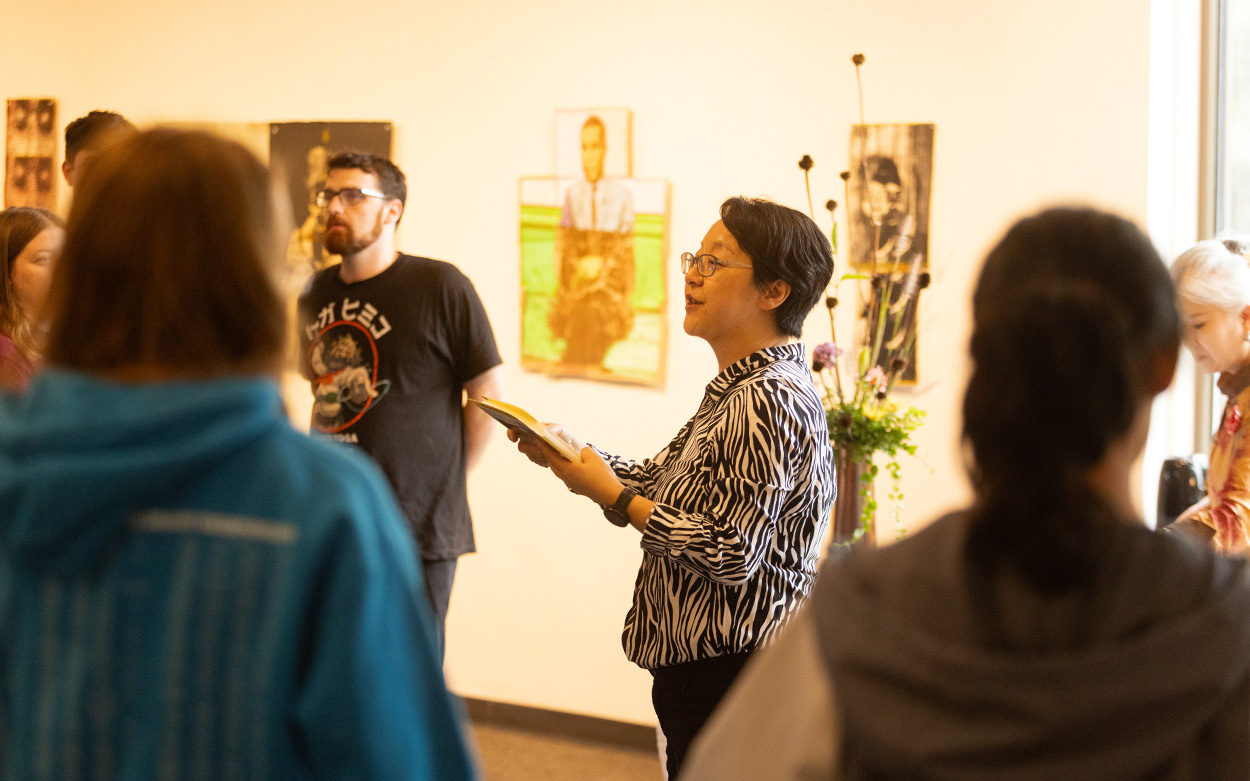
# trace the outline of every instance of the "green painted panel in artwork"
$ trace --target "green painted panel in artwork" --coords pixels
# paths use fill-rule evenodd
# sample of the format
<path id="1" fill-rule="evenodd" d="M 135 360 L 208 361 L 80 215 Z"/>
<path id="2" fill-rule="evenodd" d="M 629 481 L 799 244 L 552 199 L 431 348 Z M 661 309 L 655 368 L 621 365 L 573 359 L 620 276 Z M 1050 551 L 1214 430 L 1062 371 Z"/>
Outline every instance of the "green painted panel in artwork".
<path id="1" fill-rule="evenodd" d="M 551 332 L 548 322 L 548 315 L 552 301 L 550 296 L 526 294 L 523 299 L 522 326 L 523 341 L 522 348 L 523 359 L 551 362 L 558 361 L 564 348 L 564 340 L 555 338 Z"/>
<path id="2" fill-rule="evenodd" d="M 553 232 L 558 225 L 561 217 L 561 208 L 552 206 L 529 205 L 523 204 L 521 208 L 521 216 L 522 232 L 528 227 Z"/>
<path id="3" fill-rule="evenodd" d="M 635 288 L 633 296 L 634 309 L 656 311 L 662 309 L 666 290 L 664 279 L 663 256 L 664 242 L 662 233 L 656 234 L 650 231 L 635 230 Z M 663 223 L 662 218 L 655 215 L 640 215 L 638 225 L 641 226 L 641 217 L 653 217 Z"/>
<path id="4" fill-rule="evenodd" d="M 637 214 L 635 218 L 635 234 L 636 240 L 645 237 L 651 239 L 662 240 L 664 233 L 664 216 L 659 214 Z"/>
<path id="5" fill-rule="evenodd" d="M 521 205 L 521 231 L 522 288 L 528 293 L 539 293 L 554 294 L 557 284 L 554 269 L 554 245 L 555 231 L 560 215 L 560 209 L 556 207 Z"/>
<path id="6" fill-rule="evenodd" d="M 661 348 L 663 339 L 663 314 L 637 312 L 632 332 L 623 340 L 613 345 L 604 358 L 604 367 L 613 372 L 621 375 L 652 379 L 657 376 L 659 364 L 662 354 Z"/>
<path id="7" fill-rule="evenodd" d="M 665 279 L 663 263 L 665 221 L 663 215 L 640 214 L 635 216 L 635 288 L 633 296 L 635 323 L 629 335 L 612 346 L 604 358 L 603 368 L 624 378 L 651 382 L 658 378 L 663 358 Z M 520 230 L 523 296 L 522 309 L 522 357 L 524 362 L 557 365 L 565 348 L 565 341 L 554 336 L 547 321 L 557 287 L 554 265 L 554 241 L 561 210 L 556 207 L 522 205 Z"/>
<path id="8" fill-rule="evenodd" d="M 554 295 L 557 285 L 554 269 L 554 249 L 555 227 L 558 223 L 560 209 L 553 207 L 527 206 L 523 205 L 521 211 L 522 286 L 526 293 Z M 664 235 L 664 219 L 662 215 L 636 214 L 635 229 L 635 287 L 632 301 L 636 310 L 659 311 L 663 306 L 666 290 L 663 263 Z"/>
<path id="9" fill-rule="evenodd" d="M 554 269 L 554 244 L 552 240 L 522 244 L 522 289 L 529 293 L 539 293 L 550 295 L 555 293 L 557 285 Z"/>

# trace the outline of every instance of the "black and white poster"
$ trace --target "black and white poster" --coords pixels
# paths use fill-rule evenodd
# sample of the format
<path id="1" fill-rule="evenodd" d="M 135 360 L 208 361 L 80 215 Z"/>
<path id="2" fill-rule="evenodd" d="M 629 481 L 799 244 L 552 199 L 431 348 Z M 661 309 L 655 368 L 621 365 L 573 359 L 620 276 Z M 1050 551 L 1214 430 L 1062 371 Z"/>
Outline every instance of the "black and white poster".
<path id="1" fill-rule="evenodd" d="M 933 161 L 934 124 L 902 124 L 898 125 L 857 125 L 852 128 L 850 147 L 850 173 L 848 203 L 850 230 L 850 263 L 858 272 L 875 273 L 906 271 L 917 263 L 923 272 L 929 269 L 928 235 Z"/>

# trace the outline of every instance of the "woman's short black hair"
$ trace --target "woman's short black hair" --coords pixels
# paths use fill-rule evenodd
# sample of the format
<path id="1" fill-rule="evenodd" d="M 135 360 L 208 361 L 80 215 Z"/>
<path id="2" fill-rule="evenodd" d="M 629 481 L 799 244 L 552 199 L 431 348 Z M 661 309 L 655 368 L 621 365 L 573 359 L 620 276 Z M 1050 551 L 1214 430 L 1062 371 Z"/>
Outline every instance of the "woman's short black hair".
<path id="1" fill-rule="evenodd" d="M 790 293 L 784 302 L 773 311 L 779 332 L 789 336 L 801 337 L 804 320 L 822 296 L 832 277 L 833 259 L 830 241 L 812 219 L 800 212 L 765 199 L 736 196 L 728 199 L 722 204 L 720 212 L 722 221 L 744 252 L 752 258 L 755 285 L 762 290 L 778 279 L 790 285 Z"/>

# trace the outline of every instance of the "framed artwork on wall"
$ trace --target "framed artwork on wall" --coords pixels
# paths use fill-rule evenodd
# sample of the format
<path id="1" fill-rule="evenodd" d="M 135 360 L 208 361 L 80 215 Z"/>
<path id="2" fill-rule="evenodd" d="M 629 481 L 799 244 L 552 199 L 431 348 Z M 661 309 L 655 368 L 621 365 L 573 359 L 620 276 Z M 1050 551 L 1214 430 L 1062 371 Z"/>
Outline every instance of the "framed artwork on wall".
<path id="1" fill-rule="evenodd" d="M 855 271 L 870 276 L 875 289 L 891 292 L 887 302 L 865 295 L 873 303 L 864 314 L 862 328 L 882 327 L 880 367 L 888 373 L 888 363 L 910 338 L 909 358 L 898 379 L 899 384 L 916 385 L 920 342 L 916 327 L 919 276 L 929 270 L 929 222 L 935 125 L 931 124 L 900 124 L 896 125 L 853 125 L 850 143 L 850 179 L 848 183 L 848 218 L 850 230 L 850 264 Z M 886 307 L 885 317 L 881 317 L 881 305 Z"/>
<path id="2" fill-rule="evenodd" d="M 8 207 L 27 206 L 56 209 L 57 173 L 55 162 L 57 143 L 57 101 L 51 98 L 23 98 L 7 100 L 4 206 Z"/>
<path id="3" fill-rule="evenodd" d="M 933 161 L 934 124 L 901 124 L 897 125 L 857 125 L 852 128 L 850 143 L 850 173 L 848 200 L 850 239 L 850 262 L 857 270 L 883 272 L 909 266 L 917 261 L 923 271 L 928 269 L 928 242 L 930 199 Z"/>
<path id="4" fill-rule="evenodd" d="M 666 290 L 664 265 L 667 249 L 669 190 L 668 181 L 630 177 L 630 123 L 628 109 L 557 111 L 557 176 L 524 178 L 519 185 L 522 295 L 522 367 L 552 375 L 657 386 L 662 385 L 666 350 Z"/>

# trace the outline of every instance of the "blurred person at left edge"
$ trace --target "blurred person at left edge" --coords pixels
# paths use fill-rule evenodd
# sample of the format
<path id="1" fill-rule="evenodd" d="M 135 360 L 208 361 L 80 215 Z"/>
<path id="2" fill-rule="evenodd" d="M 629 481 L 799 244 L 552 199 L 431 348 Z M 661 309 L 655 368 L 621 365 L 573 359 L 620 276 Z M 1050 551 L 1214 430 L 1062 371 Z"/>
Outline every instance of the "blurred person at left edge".
<path id="1" fill-rule="evenodd" d="M 296 433 L 285 419 L 277 382 L 287 327 L 277 280 L 282 257 L 266 169 L 240 145 L 200 133 L 164 129 L 144 132 L 102 154 L 76 188 L 64 253 L 52 277 L 46 365 L 25 395 L 0 397 L 0 625 L 7 641 L 0 656 L 1 773 L 11 778 L 473 779 L 457 706 L 444 688 L 436 636 L 423 593 L 420 563 L 382 474 L 361 455 Z"/>

